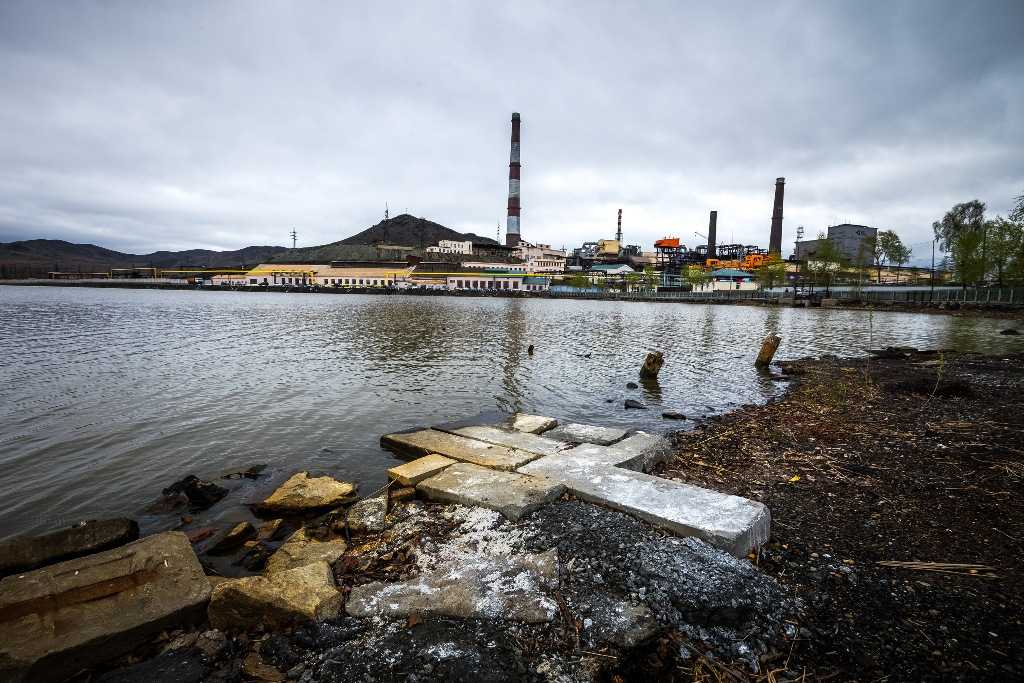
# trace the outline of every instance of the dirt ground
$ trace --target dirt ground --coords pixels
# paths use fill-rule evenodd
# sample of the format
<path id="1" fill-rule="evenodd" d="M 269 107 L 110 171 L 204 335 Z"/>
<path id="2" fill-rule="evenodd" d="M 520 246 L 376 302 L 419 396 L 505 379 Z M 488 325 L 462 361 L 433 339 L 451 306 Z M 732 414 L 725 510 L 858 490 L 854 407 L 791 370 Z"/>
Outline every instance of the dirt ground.
<path id="1" fill-rule="evenodd" d="M 675 436 L 679 457 L 661 468 L 660 475 L 763 501 L 772 513 L 772 538 L 756 561 L 762 570 L 791 588 L 806 604 L 798 638 L 759 680 L 1020 680 L 1024 675 L 1024 575 L 1020 563 L 1024 533 L 1024 356 L 998 357 L 896 351 L 866 360 L 821 359 L 781 364 L 794 384 L 784 397 L 765 406 L 750 406 Z M 663 677 L 717 680 L 721 673 L 678 668 L 660 670 Z M 882 565 L 889 561 L 983 565 L 977 568 Z"/>

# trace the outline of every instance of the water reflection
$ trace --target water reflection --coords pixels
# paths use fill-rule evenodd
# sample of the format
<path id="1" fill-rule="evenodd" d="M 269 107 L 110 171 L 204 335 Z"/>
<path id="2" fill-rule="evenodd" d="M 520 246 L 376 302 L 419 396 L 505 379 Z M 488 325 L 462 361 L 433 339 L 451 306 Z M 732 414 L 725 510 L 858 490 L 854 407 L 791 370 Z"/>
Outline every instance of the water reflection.
<path id="1" fill-rule="evenodd" d="M 779 359 L 831 353 L 852 354 L 888 344 L 995 351 L 1024 351 L 1024 337 L 1000 336 L 1004 321 L 940 316 L 724 306 L 468 298 L 68 289 L 0 287 L 0 316 L 5 332 L 0 360 L 0 536 L 52 527 L 56 518 L 72 520 L 120 514 L 144 507 L 162 487 L 187 473 L 210 474 L 258 462 L 269 464 L 267 481 L 238 483 L 228 502 L 210 514 L 230 520 L 287 474 L 303 467 L 359 480 L 366 491 L 381 483 L 392 458 L 377 446 L 382 433 L 453 420 L 487 411 L 527 411 L 571 420 L 652 430 L 665 429 L 664 408 L 695 415 L 770 398 L 782 389 L 751 366 L 763 338 L 773 332 L 783 338 Z M 662 350 L 666 361 L 657 382 L 628 390 L 648 350 Z M 642 398 L 650 410 L 623 410 L 625 398 Z"/>

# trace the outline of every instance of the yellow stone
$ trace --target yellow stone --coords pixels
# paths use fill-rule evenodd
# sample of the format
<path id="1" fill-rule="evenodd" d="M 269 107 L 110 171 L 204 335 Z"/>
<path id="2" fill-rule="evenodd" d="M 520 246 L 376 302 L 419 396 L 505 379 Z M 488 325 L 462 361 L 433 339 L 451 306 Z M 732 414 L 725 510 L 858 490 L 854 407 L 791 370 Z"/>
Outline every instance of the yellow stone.
<path id="1" fill-rule="evenodd" d="M 456 462 L 452 459 L 439 454 L 431 454 L 389 469 L 388 474 L 389 478 L 396 480 L 404 486 L 409 487 L 414 486 L 421 481 L 434 475 Z"/>

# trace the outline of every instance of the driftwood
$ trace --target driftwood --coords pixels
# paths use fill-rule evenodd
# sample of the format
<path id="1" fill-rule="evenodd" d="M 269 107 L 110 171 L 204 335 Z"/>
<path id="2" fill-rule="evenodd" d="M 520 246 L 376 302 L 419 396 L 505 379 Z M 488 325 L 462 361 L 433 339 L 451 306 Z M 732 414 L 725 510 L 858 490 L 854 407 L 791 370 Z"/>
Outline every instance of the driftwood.
<path id="1" fill-rule="evenodd" d="M 659 350 L 648 353 L 642 366 L 640 372 L 640 377 L 646 379 L 656 379 L 664 363 L 663 355 Z"/>
<path id="2" fill-rule="evenodd" d="M 760 351 L 755 362 L 755 367 L 767 367 L 771 362 L 781 342 L 781 337 L 773 334 L 765 338 Z"/>

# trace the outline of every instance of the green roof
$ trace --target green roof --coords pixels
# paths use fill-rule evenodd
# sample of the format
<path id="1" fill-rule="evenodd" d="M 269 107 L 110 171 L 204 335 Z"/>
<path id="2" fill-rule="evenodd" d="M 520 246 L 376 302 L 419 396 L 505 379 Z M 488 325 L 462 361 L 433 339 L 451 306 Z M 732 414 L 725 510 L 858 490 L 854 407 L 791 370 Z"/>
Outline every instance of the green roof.
<path id="1" fill-rule="evenodd" d="M 713 277 L 753 277 L 752 273 L 736 269 L 729 269 L 724 269 L 715 270 L 709 274 Z"/>

